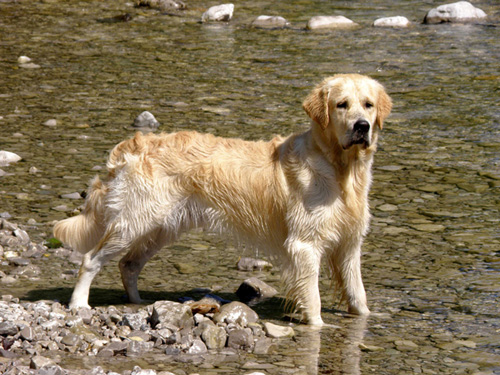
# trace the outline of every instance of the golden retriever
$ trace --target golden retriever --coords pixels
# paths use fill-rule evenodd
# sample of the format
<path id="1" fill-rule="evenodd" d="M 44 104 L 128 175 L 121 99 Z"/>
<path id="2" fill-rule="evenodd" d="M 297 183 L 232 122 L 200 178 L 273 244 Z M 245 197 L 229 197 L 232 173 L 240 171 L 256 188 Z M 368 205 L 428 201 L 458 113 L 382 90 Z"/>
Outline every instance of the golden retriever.
<path id="1" fill-rule="evenodd" d="M 55 237 L 85 254 L 70 304 L 70 308 L 87 307 L 91 281 L 106 262 L 120 253 L 125 253 L 119 264 L 124 287 L 131 303 L 141 303 L 137 287 L 138 276 L 145 263 L 161 248 L 175 241 L 181 233 L 195 227 L 228 232 L 253 245 L 265 250 L 281 269 L 287 297 L 301 313 L 303 321 L 313 325 L 322 325 L 318 280 L 321 259 L 325 257 L 343 300 L 347 301 L 349 313 L 369 314 L 360 268 L 361 245 L 369 223 L 368 193 L 371 182 L 371 168 L 379 131 L 393 104 L 380 83 L 366 76 L 350 74 L 327 78 L 315 88 L 304 101 L 303 108 L 312 120 L 310 130 L 284 138 L 277 137 L 268 142 L 221 138 L 195 132 L 182 132 L 158 135 L 137 133 L 134 138 L 121 142 L 111 151 L 107 165 L 109 173 L 105 181 L 94 178 L 82 214 L 58 222 L 54 229 Z"/>

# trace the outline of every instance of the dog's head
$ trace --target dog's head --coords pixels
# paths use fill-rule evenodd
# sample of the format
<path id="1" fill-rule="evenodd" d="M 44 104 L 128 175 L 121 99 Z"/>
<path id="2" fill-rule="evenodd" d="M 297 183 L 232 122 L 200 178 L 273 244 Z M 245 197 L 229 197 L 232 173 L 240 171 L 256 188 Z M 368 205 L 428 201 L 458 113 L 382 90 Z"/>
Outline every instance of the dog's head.
<path id="1" fill-rule="evenodd" d="M 355 74 L 341 74 L 326 79 L 314 89 L 304 101 L 303 108 L 309 116 L 320 128 L 326 138 L 331 142 L 336 141 L 345 150 L 359 144 L 364 150 L 376 142 L 378 129 L 382 129 L 384 120 L 390 113 L 392 106 L 391 100 L 380 83 L 366 76 Z"/>

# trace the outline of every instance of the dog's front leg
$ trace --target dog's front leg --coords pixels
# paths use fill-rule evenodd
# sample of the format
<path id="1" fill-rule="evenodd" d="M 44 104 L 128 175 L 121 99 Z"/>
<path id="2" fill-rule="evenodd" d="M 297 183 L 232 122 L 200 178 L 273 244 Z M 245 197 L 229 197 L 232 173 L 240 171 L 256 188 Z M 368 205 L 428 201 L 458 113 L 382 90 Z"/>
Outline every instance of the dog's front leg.
<path id="1" fill-rule="evenodd" d="M 360 315 L 365 315 L 370 313 L 367 304 L 366 294 L 361 275 L 361 244 L 358 244 L 346 247 L 340 250 L 333 262 L 334 270 L 337 274 L 336 276 L 342 290 L 343 296 L 346 300 L 348 304 L 348 309 L 349 313 Z"/>
<path id="2" fill-rule="evenodd" d="M 303 320 L 308 324 L 313 325 L 324 325 L 321 316 L 321 302 L 318 284 L 321 256 L 319 252 L 310 244 L 299 241 L 290 241 L 287 245 L 287 263 L 283 268 L 283 276 L 287 290 L 287 297 L 291 299 L 295 303 L 297 308 L 301 311 Z"/>

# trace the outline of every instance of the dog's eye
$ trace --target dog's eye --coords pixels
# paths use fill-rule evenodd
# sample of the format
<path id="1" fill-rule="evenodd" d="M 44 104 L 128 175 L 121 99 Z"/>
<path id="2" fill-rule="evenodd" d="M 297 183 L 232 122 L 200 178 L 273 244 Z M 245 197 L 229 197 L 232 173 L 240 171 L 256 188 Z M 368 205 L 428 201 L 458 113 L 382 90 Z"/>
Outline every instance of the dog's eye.
<path id="1" fill-rule="evenodd" d="M 337 104 L 337 108 L 341 108 L 343 109 L 347 108 L 347 101 L 343 101 L 338 103 Z"/>
<path id="2" fill-rule="evenodd" d="M 375 105 L 371 102 L 366 102 L 365 105 L 366 108 L 368 109 L 373 107 Z"/>

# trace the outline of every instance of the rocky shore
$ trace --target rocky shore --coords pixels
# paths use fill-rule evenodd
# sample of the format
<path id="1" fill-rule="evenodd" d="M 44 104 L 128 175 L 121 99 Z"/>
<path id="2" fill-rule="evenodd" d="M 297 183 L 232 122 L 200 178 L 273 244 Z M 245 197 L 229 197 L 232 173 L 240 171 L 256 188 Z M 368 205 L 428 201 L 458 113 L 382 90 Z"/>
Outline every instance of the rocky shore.
<path id="1" fill-rule="evenodd" d="M 72 310 L 55 300 L 23 301 L 11 295 L 2 295 L 0 299 L 0 374 L 117 374 L 99 367 L 89 370 L 71 370 L 60 367 L 61 356 L 70 355 L 76 358 L 96 357 L 100 359 L 122 357 L 162 356 L 166 362 L 179 362 L 202 363 L 209 357 L 214 355 L 232 358 L 242 352 L 264 355 L 274 351 L 277 340 L 294 337 L 293 327 L 283 324 L 278 325 L 270 322 L 262 322 L 256 312 L 242 302 L 225 300 L 213 294 L 207 294 L 199 300 L 185 298 L 181 302 L 167 301 L 158 301 L 146 306 L 110 306 Z M 33 243 L 25 230 L 5 219 L 0 219 L 0 257 L 2 268 L 8 272 L 0 271 L 0 283 L 4 285 L 38 277 L 41 271 L 35 263 L 49 251 L 48 246 L 58 246 L 50 241 L 39 244 Z M 276 291 L 257 279 L 251 277 L 241 285 L 236 294 L 244 301 L 275 295 Z M 243 258 L 238 268 L 246 270 L 270 266 L 267 262 Z M 156 370 L 144 370 L 137 367 L 132 371 L 125 371 L 124 374 L 156 374 Z M 68 257 L 70 251 L 63 248 L 52 250 Z M 157 374 L 170 374 L 167 370 Z"/>

